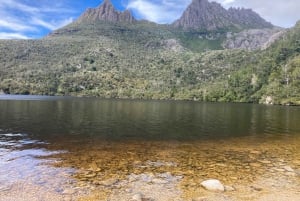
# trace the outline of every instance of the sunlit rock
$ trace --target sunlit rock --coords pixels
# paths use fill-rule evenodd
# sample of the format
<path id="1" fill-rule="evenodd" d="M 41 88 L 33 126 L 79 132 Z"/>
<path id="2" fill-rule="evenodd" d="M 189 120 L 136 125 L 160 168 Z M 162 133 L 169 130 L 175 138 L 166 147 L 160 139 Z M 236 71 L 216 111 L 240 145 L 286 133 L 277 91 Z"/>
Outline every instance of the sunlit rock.
<path id="1" fill-rule="evenodd" d="M 224 192 L 225 190 L 224 186 L 219 180 L 213 179 L 208 179 L 210 180 L 206 180 L 201 183 L 201 187 L 202 185 L 206 190 L 220 192 Z"/>

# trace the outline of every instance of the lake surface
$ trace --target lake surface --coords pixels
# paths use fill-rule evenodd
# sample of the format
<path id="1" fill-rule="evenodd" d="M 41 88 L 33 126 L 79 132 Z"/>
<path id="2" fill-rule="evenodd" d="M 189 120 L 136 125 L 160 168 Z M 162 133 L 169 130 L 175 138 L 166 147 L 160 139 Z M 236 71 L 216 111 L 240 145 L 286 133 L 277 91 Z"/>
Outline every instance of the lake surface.
<path id="1" fill-rule="evenodd" d="M 157 200 L 188 200 L 201 196 L 213 196 L 200 187 L 200 182 L 209 178 L 217 178 L 227 185 L 234 187 L 234 191 L 225 193 L 228 199 L 255 200 L 268 192 L 284 192 L 279 197 L 292 200 L 299 196 L 300 154 L 300 107 L 289 107 L 241 104 L 127 100 L 107 100 L 92 98 L 53 97 L 31 96 L 9 96 L 1 95 L 0 103 L 0 200 L 107 200 L 129 200 L 137 193 L 141 193 L 147 198 Z M 285 193 L 297 197 L 283 197 Z M 164 195 L 152 193 L 162 191 Z M 222 196 L 215 199 L 222 200 Z"/>

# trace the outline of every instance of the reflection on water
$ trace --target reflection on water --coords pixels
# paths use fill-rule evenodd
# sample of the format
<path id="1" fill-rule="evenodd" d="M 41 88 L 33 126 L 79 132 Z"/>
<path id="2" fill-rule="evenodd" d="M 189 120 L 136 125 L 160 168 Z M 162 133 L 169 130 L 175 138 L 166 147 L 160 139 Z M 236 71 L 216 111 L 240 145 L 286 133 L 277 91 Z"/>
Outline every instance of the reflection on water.
<path id="1" fill-rule="evenodd" d="M 69 167 L 63 168 L 54 168 L 53 165 L 59 161 L 51 159 L 54 156 L 58 154 L 64 153 L 64 151 L 50 151 L 41 147 L 46 143 L 31 139 L 25 134 L 4 133 L 3 129 L 0 133 L 0 185 L 0 200 L 10 200 L 5 195 L 11 191 L 13 192 L 14 196 L 22 194 L 20 191 L 25 191 L 30 186 L 36 186 L 35 192 L 29 191 L 28 194 L 34 193 L 34 198 L 39 200 L 43 199 L 43 192 L 51 191 L 54 193 L 60 194 L 71 187 L 70 185 L 76 181 L 71 176 L 75 171 L 74 169 Z M 18 199 L 28 200 L 28 198 L 19 197 Z M 15 200 L 13 197 L 11 200 Z"/>
<path id="2" fill-rule="evenodd" d="M 45 97 L 20 97 L 6 98 L 0 97 L 0 200 L 107 200 L 131 200 L 139 193 L 149 200 L 188 200 L 203 196 L 209 196 L 218 200 L 256 200 L 256 196 L 277 192 L 287 192 L 294 197 L 289 197 L 288 200 L 297 200 L 299 194 L 300 156 L 300 107 L 269 107 L 260 105 L 199 103 L 187 102 L 132 101 Z M 210 194 L 200 187 L 200 182 L 209 178 L 217 178 L 234 190 L 221 195 Z M 286 200 L 285 195 L 278 194 L 277 196 Z"/>

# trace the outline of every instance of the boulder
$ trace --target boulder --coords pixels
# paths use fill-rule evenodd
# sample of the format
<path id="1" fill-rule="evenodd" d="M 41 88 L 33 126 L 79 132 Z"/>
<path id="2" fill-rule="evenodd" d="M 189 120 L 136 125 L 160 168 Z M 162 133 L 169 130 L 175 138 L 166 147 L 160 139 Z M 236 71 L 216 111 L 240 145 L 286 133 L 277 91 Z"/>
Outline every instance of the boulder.
<path id="1" fill-rule="evenodd" d="M 201 187 L 202 185 L 206 190 L 218 192 L 223 192 L 225 191 L 225 187 L 224 186 L 219 180 L 215 179 L 208 179 L 210 180 L 206 180 L 201 183 Z"/>

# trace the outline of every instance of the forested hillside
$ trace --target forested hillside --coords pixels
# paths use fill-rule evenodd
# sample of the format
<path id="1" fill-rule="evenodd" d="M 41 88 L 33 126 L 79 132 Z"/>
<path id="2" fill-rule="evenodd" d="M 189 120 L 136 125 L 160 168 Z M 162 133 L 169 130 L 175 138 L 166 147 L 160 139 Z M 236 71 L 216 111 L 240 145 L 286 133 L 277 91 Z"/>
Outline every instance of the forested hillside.
<path id="1" fill-rule="evenodd" d="M 242 102 L 247 102 L 275 104 L 300 104 L 300 22 L 293 28 L 278 36 L 278 40 L 266 49 L 247 50 L 241 49 L 224 49 L 223 44 L 229 32 L 224 29 L 212 30 L 190 30 L 178 28 L 171 25 L 160 25 L 146 21 L 135 21 L 127 14 L 112 11 L 118 17 L 110 16 L 109 20 L 99 20 L 93 16 L 97 11 L 91 10 L 83 15 L 80 19 L 40 40 L 0 40 L 0 93 L 15 94 L 63 95 L 82 96 L 92 96 L 108 98 L 168 99 L 183 100 Z M 229 33 L 240 31 L 236 28 Z M 277 31 L 266 31 L 273 34 L 281 29 Z M 84 16 L 94 21 L 85 20 Z M 251 31 L 246 34 L 248 38 Z M 106 15 L 101 17 L 107 19 Z M 239 15 L 242 10 L 238 10 Z"/>

